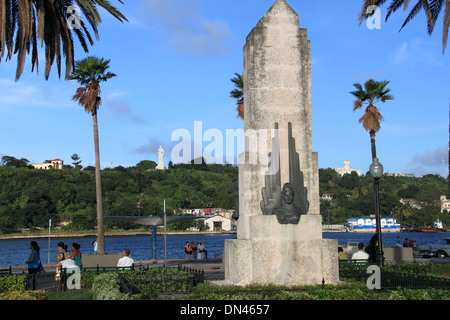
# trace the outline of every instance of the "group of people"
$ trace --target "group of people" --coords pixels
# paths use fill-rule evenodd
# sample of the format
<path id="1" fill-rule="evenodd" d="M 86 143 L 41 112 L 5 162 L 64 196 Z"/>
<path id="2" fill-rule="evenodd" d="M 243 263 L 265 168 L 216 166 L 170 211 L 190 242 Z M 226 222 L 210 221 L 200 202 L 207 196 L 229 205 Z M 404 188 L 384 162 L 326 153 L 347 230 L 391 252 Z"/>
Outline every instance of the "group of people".
<path id="1" fill-rule="evenodd" d="M 56 274 L 55 279 L 59 280 L 62 268 L 70 269 L 82 267 L 82 254 L 80 250 L 81 246 L 77 243 L 72 243 L 71 248 L 71 252 L 68 251 L 68 245 L 63 242 L 57 243 L 58 253 L 56 259 Z M 29 274 L 36 274 L 39 272 L 44 270 L 40 257 L 40 248 L 36 241 L 31 241 L 29 247 L 31 251 L 29 257 L 25 262 L 27 265 Z M 130 249 L 125 249 L 122 253 L 123 257 L 118 260 L 117 267 L 129 267 L 133 265 L 135 261 L 131 258 Z M 96 240 L 92 244 L 96 252 Z"/>
<path id="2" fill-rule="evenodd" d="M 377 260 L 378 242 L 378 236 L 376 233 L 370 240 L 368 245 L 365 247 L 363 243 L 358 243 L 357 247 L 358 249 L 359 250 L 352 254 L 351 259 L 354 260 L 369 260 L 369 262 L 376 262 Z M 338 247 L 338 259 L 343 260 L 347 260 L 349 259 L 348 255 L 344 252 L 342 247 Z"/>
<path id="3" fill-rule="evenodd" d="M 418 248 L 417 247 L 417 242 L 412 238 L 409 239 L 407 238 L 406 237 L 402 243 L 400 236 L 397 236 L 396 245 L 396 246 L 401 247 L 411 247 L 414 249 Z"/>
<path id="4" fill-rule="evenodd" d="M 189 241 L 186 241 L 185 247 L 186 259 L 195 259 L 199 258 L 199 259 L 203 258 L 207 258 L 207 251 L 205 248 L 204 244 L 200 240 L 198 246 L 197 246 L 193 240 L 191 244 Z"/>
<path id="5" fill-rule="evenodd" d="M 71 252 L 67 252 L 68 245 L 63 242 L 59 242 L 57 245 L 58 249 L 56 268 L 56 272 L 55 279 L 59 280 L 61 276 L 61 271 L 63 268 L 70 269 L 76 269 L 82 267 L 82 261 L 81 263 L 82 255 L 80 250 L 79 250 L 81 246 L 77 243 L 72 243 L 71 248 Z"/>

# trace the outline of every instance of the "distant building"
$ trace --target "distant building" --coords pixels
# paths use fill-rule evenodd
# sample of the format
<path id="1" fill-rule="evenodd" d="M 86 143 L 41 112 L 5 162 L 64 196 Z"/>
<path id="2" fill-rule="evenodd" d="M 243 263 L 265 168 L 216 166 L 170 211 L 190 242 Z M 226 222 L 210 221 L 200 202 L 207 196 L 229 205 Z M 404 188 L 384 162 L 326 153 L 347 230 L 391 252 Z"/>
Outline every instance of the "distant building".
<path id="1" fill-rule="evenodd" d="M 402 199 L 404 198 L 400 199 L 400 203 L 402 203 L 404 205 L 408 205 L 413 208 L 420 209 L 422 208 L 421 204 L 413 199 Z"/>
<path id="2" fill-rule="evenodd" d="M 386 176 L 399 177 L 415 177 L 415 174 L 409 173 L 404 174 L 400 173 L 386 173 Z"/>
<path id="3" fill-rule="evenodd" d="M 231 219 L 222 216 L 214 215 L 213 216 L 205 217 L 204 223 L 208 226 L 210 231 L 232 231 L 233 229 L 233 224 L 231 220 Z"/>
<path id="4" fill-rule="evenodd" d="M 441 208 L 441 212 L 444 212 L 446 209 L 449 213 L 450 211 L 450 199 L 447 199 L 446 195 L 442 195 L 440 196 Z"/>
<path id="5" fill-rule="evenodd" d="M 360 170 L 354 169 L 350 167 L 350 162 L 349 160 L 345 160 L 344 163 L 344 167 L 336 168 L 335 167 L 335 171 L 341 175 L 342 176 L 347 173 L 350 174 L 353 172 L 356 172 L 358 175 L 359 176 L 361 175 Z"/>
<path id="6" fill-rule="evenodd" d="M 332 194 L 328 193 L 324 193 L 326 194 L 322 194 L 321 199 L 328 201 L 331 201 L 333 198 Z"/>
<path id="7" fill-rule="evenodd" d="M 63 168 L 63 160 L 59 159 L 54 159 L 56 160 L 50 160 L 52 161 L 48 163 L 34 164 L 30 164 L 36 169 L 42 169 L 46 170 L 51 169 L 57 169 L 59 170 Z"/>

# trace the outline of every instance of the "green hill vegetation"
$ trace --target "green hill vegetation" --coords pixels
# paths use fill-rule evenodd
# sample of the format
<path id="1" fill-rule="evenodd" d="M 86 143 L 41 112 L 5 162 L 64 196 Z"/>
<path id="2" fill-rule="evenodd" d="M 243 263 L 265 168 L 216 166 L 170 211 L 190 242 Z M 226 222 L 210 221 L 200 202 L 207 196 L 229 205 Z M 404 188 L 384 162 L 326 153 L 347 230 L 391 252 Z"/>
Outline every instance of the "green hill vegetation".
<path id="1" fill-rule="evenodd" d="M 152 161 L 143 160 L 135 166 L 102 169 L 103 203 L 104 216 L 136 216 L 163 215 L 162 204 L 166 198 L 166 212 L 170 215 L 173 211 L 183 208 L 203 208 L 212 207 L 228 209 L 234 209 L 235 188 L 234 183 L 238 177 L 238 167 L 230 165 L 208 164 L 169 164 L 168 170 L 152 170 L 157 165 Z M 93 230 L 96 224 L 95 172 L 93 167 L 87 167 L 81 170 L 81 166 L 72 167 L 67 165 L 61 170 L 35 170 L 26 165 L 3 161 L 0 171 L 0 232 L 5 233 L 15 229 L 26 228 L 47 227 L 50 218 L 53 225 L 66 220 L 71 222 L 66 228 L 73 230 Z M 440 213 L 440 195 L 448 195 L 448 185 L 445 179 L 436 175 L 428 175 L 420 178 L 383 176 L 380 181 L 380 202 L 382 216 L 395 216 L 403 226 L 428 226 L 439 218 L 447 229 L 450 225 L 449 213 Z M 338 224 L 353 216 L 365 216 L 373 213 L 373 179 L 368 175 L 359 176 L 355 174 L 340 176 L 332 169 L 320 169 L 320 194 L 331 195 L 331 200 L 321 200 L 321 213 L 325 224 Z M 105 220 L 105 228 L 119 227 L 127 229 L 133 226 L 110 220 Z M 414 199 L 417 208 L 400 203 L 400 199 Z"/>
<path id="2" fill-rule="evenodd" d="M 381 216 L 394 216 L 401 225 L 413 227 L 422 226 L 432 226 L 435 221 L 439 220 L 443 222 L 445 228 L 450 229 L 450 214 L 446 211 L 441 213 L 440 196 L 445 194 L 448 198 L 448 181 L 441 176 L 429 174 L 422 177 L 409 177 L 384 175 L 380 180 L 380 210 Z M 374 214 L 374 201 L 373 178 L 368 174 L 359 176 L 355 173 L 340 176 L 334 169 L 319 169 L 320 195 L 328 194 L 332 200 L 321 199 L 321 213 L 325 223 L 336 224 L 344 222 L 349 218 L 359 216 L 366 216 Z M 410 200 L 406 204 L 402 203 L 402 199 Z"/>

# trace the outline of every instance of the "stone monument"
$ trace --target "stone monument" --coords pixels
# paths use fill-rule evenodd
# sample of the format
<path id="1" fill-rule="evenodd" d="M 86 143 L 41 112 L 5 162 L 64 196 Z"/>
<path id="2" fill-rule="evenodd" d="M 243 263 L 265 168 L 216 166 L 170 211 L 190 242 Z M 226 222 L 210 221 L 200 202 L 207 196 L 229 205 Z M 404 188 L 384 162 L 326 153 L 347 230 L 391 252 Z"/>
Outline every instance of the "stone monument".
<path id="1" fill-rule="evenodd" d="M 306 29 L 299 28 L 299 16 L 284 0 L 277 0 L 247 37 L 244 53 L 244 90 L 245 102 L 244 111 L 245 151 L 239 155 L 239 162 L 237 239 L 226 240 L 224 251 L 225 282 L 237 285 L 261 284 L 296 285 L 313 285 L 323 283 L 337 283 L 339 279 L 338 271 L 337 240 L 322 240 L 322 226 L 319 201 L 318 154 L 312 151 L 311 104 L 311 68 L 310 47 Z M 252 161 L 256 152 L 259 161 Z"/>
<path id="2" fill-rule="evenodd" d="M 161 145 L 158 150 L 158 165 L 154 168 L 157 170 L 164 170 L 166 169 L 164 165 L 164 155 L 165 153 Z"/>

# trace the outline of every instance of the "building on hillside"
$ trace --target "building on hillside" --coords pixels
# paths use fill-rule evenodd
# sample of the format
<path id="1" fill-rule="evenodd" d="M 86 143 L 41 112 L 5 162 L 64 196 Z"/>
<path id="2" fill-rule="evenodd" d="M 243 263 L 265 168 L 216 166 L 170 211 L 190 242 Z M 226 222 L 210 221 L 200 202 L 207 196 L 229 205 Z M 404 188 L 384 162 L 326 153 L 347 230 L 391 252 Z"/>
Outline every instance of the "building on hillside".
<path id="1" fill-rule="evenodd" d="M 330 193 L 324 193 L 323 195 L 322 193 L 321 199 L 327 201 L 331 201 L 333 198 L 332 194 Z"/>
<path id="2" fill-rule="evenodd" d="M 196 209 L 181 209 L 175 210 L 180 214 L 184 215 L 185 214 L 200 216 L 204 216 L 215 215 L 222 216 L 231 219 L 231 217 L 234 211 L 232 210 L 225 209 L 221 208 L 200 208 Z M 175 211 L 174 214 L 177 214 Z"/>
<path id="3" fill-rule="evenodd" d="M 358 175 L 359 176 L 361 175 L 360 170 L 351 168 L 350 166 L 350 162 L 349 160 L 345 160 L 344 163 L 344 167 L 341 167 L 335 168 L 335 171 L 341 175 L 342 176 L 345 174 L 351 174 L 352 172 L 356 172 Z"/>
<path id="4" fill-rule="evenodd" d="M 409 173 L 388 173 L 388 172 L 384 175 L 388 176 L 397 177 L 415 177 L 415 174 Z"/>
<path id="5" fill-rule="evenodd" d="M 413 208 L 420 209 L 422 208 L 421 204 L 413 199 L 408 199 L 410 198 L 402 199 L 404 198 L 400 199 L 400 203 L 402 203 L 404 205 L 408 205 Z"/>
<path id="6" fill-rule="evenodd" d="M 440 197 L 441 209 L 441 213 L 445 211 L 446 209 L 449 213 L 450 211 L 450 199 L 447 199 L 446 195 L 441 195 Z"/>
<path id="7" fill-rule="evenodd" d="M 46 170 L 53 169 L 57 169 L 59 170 L 63 168 L 63 160 L 59 159 L 56 159 L 52 160 L 48 163 L 34 164 L 30 164 L 36 169 L 42 169 Z"/>
<path id="8" fill-rule="evenodd" d="M 209 208 L 207 209 L 202 208 L 200 209 L 180 209 L 182 215 L 189 214 L 187 215 L 192 215 L 201 216 L 210 215 L 212 211 L 213 210 Z"/>
<path id="9" fill-rule="evenodd" d="M 209 227 L 208 231 L 231 231 L 235 229 L 235 228 L 234 224 L 232 220 L 226 217 L 217 215 L 211 215 L 213 216 L 209 216 L 205 217 L 204 223 Z"/>

